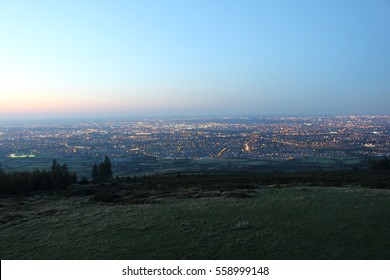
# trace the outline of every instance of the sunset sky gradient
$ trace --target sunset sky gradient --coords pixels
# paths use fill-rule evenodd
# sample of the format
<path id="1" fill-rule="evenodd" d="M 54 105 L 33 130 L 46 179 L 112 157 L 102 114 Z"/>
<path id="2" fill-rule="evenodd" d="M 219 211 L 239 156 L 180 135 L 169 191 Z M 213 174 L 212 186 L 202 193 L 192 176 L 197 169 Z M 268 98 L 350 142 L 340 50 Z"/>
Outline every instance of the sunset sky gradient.
<path id="1" fill-rule="evenodd" d="M 177 1 L 88 1 L 2 0 L 0 4 L 0 118 L 25 117 L 131 116 L 261 115 L 344 114 L 389 114 L 390 94 L 390 2 L 385 0 L 361 1 L 219 1 L 215 0 Z"/>

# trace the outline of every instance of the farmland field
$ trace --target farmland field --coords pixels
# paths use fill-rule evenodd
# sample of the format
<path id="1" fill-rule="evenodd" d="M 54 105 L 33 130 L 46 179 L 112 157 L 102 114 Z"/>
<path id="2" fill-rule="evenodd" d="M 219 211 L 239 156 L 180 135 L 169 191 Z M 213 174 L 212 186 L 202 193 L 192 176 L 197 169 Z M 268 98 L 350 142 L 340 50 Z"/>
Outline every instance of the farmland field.
<path id="1" fill-rule="evenodd" d="M 326 170 L 351 169 L 355 167 L 366 168 L 366 160 L 361 158 L 353 157 L 339 157 L 337 158 L 307 158 L 296 160 L 272 159 L 274 160 L 266 159 L 262 160 L 256 159 L 228 158 L 192 159 L 148 159 L 112 158 L 114 176 L 138 176 L 155 174 L 178 173 L 189 173 L 226 171 L 237 170 L 259 172 L 268 172 L 274 170 L 296 171 L 317 170 Z M 65 157 L 56 155 L 46 154 L 31 158 L 0 158 L 1 167 L 6 171 L 25 170 L 31 171 L 35 169 L 49 169 L 54 158 L 61 164 L 66 163 L 71 171 L 76 171 L 79 179 L 83 177 L 89 178 L 91 175 L 91 170 L 93 163 L 98 163 L 103 159 L 99 158 L 72 156 Z"/>

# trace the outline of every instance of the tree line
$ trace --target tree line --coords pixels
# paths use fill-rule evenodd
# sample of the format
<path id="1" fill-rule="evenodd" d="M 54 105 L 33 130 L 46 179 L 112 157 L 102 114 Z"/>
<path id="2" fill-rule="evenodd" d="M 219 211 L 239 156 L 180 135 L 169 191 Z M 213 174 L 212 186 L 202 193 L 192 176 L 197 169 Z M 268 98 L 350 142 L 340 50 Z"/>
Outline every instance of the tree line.
<path id="1" fill-rule="evenodd" d="M 0 163 L 0 194 L 17 194 L 43 190 L 64 189 L 77 182 L 77 174 L 75 171 L 71 172 L 66 163 L 60 165 L 55 158 L 53 159 L 51 168 L 47 170 L 36 169 L 32 171 L 16 171 L 6 172 L 2 169 Z M 95 163 L 92 168 L 92 181 L 96 183 L 111 180 L 113 174 L 111 161 L 108 156 L 105 156 L 104 161 L 98 165 Z M 89 182 L 84 176 L 79 183 L 89 184 Z"/>
<path id="2" fill-rule="evenodd" d="M 111 162 L 108 156 L 105 156 L 104 160 L 98 166 L 95 162 L 94 165 L 92 167 L 91 175 L 93 183 L 94 182 L 99 182 L 111 180 L 113 175 L 112 166 Z"/>
<path id="3" fill-rule="evenodd" d="M 0 193 L 5 194 L 15 194 L 40 190 L 64 189 L 78 180 L 76 172 L 71 172 L 66 164 L 59 165 L 55 159 L 54 159 L 50 170 L 44 170 L 36 169 L 32 171 L 18 171 L 6 172 L 0 167 Z"/>
<path id="4" fill-rule="evenodd" d="M 390 170 L 390 161 L 389 157 L 385 156 L 377 159 L 374 159 L 372 158 L 368 160 L 368 166 L 370 169 L 381 170 Z"/>

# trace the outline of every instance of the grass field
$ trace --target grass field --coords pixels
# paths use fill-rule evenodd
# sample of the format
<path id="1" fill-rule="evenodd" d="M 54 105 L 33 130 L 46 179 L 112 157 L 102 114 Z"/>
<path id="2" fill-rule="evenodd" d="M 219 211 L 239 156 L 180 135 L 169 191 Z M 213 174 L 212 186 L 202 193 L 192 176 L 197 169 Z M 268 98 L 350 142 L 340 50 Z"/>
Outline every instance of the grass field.
<path id="1" fill-rule="evenodd" d="M 244 171 L 249 170 L 255 172 L 268 172 L 274 170 L 298 171 L 303 170 L 326 170 L 351 169 L 354 167 L 365 168 L 367 164 L 364 159 L 355 157 L 338 157 L 334 158 L 308 158 L 291 161 L 283 159 L 266 159 L 262 160 L 256 159 L 229 158 L 199 159 L 165 159 L 161 160 L 153 159 L 127 159 L 129 158 L 121 159 L 112 158 L 114 176 L 138 175 L 139 176 L 156 174 L 177 173 L 191 173 L 239 170 Z M 0 157 L 0 162 L 1 166 L 5 171 L 26 170 L 31 171 L 35 169 L 50 169 L 54 157 L 60 164 L 66 163 L 71 171 L 76 171 L 79 179 L 83 177 L 90 178 L 93 163 L 98 163 L 103 160 L 100 158 L 95 158 L 76 156 L 65 157 L 57 155 L 46 154 L 44 155 L 39 155 L 35 158 L 16 158 Z"/>
<path id="2" fill-rule="evenodd" d="M 44 169 L 48 170 L 51 168 L 52 162 L 54 158 L 61 164 L 66 163 L 71 170 L 77 172 L 79 178 L 86 177 L 90 177 L 91 172 L 91 168 L 94 162 L 94 160 L 90 158 L 74 157 L 65 158 L 60 156 L 52 155 L 40 155 L 34 158 L 10 158 L 6 157 L 0 158 L 0 162 L 2 169 L 8 172 L 20 170 L 31 171 L 35 169 Z M 99 162 L 96 159 L 95 162 Z"/>
<path id="3" fill-rule="evenodd" d="M 175 196 L 154 194 L 154 203 L 146 204 L 125 203 L 126 201 L 107 203 L 94 201 L 91 195 L 69 196 L 62 194 L 37 194 L 32 196 L 0 198 L 0 259 L 7 259 L 390 259 L 390 191 L 382 189 L 366 189 L 355 187 L 317 187 L 295 186 L 278 187 L 274 185 L 252 187 L 250 196 L 243 198 L 229 196 L 200 195 Z M 191 187 L 186 187 L 185 192 L 193 194 Z M 180 193 L 180 187 L 176 187 L 175 193 Z"/>

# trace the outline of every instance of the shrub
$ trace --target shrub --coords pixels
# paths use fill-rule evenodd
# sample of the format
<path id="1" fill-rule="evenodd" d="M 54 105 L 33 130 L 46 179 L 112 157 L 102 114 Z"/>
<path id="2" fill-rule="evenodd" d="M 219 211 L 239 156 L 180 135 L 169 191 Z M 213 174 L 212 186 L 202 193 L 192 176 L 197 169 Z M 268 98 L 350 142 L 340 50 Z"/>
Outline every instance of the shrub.
<path id="1" fill-rule="evenodd" d="M 100 202 L 111 203 L 118 202 L 121 198 L 118 194 L 106 191 L 100 191 L 93 196 L 92 200 L 95 201 Z"/>

